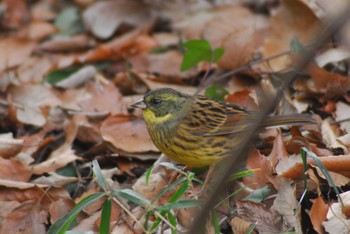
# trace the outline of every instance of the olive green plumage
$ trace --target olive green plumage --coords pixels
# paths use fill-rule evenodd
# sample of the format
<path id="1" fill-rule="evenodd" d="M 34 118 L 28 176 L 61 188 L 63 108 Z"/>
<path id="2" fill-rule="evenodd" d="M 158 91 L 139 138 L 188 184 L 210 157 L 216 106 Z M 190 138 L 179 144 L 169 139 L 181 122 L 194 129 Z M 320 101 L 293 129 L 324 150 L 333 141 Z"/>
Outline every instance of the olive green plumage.
<path id="1" fill-rule="evenodd" d="M 202 96 L 190 96 L 168 88 L 164 88 L 154 90 L 145 95 L 143 99 L 133 104 L 132 107 L 139 107 L 143 109 L 143 115 L 149 133 L 154 143 L 160 151 L 179 163 L 192 167 L 200 167 L 214 164 L 219 160 L 230 155 L 235 146 L 240 144 L 241 137 L 239 135 L 249 128 L 249 126 L 256 116 L 256 113 L 234 104 L 221 102 Z M 309 115 L 292 115 L 288 116 L 277 116 L 269 117 L 265 122 L 264 126 L 289 125 L 293 125 L 309 123 L 313 121 Z"/>

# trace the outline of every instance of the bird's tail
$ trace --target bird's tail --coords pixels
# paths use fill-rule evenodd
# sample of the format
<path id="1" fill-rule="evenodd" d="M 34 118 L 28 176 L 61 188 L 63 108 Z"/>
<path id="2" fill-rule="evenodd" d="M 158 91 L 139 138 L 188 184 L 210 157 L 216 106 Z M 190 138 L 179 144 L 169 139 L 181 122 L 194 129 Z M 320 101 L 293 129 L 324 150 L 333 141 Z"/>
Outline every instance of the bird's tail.
<path id="1" fill-rule="evenodd" d="M 292 115 L 273 116 L 269 116 L 266 120 L 264 124 L 264 127 L 278 126 L 289 125 L 298 126 L 296 125 L 312 124 L 316 124 L 316 120 L 309 114 L 290 114 Z"/>

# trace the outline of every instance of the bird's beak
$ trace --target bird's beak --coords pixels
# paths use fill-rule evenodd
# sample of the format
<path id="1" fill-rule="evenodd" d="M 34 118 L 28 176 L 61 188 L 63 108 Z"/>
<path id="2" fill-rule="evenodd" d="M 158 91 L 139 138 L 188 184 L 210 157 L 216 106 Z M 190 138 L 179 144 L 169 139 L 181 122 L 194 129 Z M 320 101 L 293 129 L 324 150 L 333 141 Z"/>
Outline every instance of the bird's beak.
<path id="1" fill-rule="evenodd" d="M 131 107 L 135 108 L 146 109 L 147 107 L 143 99 L 142 99 L 138 101 L 137 101 L 129 106 L 131 106 Z"/>

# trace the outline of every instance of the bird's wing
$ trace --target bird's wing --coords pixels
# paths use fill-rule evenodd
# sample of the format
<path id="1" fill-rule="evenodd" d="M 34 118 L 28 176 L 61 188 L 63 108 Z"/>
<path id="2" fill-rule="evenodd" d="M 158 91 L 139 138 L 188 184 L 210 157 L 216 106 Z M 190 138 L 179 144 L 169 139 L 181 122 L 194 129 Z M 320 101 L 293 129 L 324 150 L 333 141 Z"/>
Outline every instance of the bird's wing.
<path id="1" fill-rule="evenodd" d="M 204 136 L 226 135 L 244 131 L 249 128 L 249 119 L 253 118 L 253 113 L 249 111 L 244 108 L 234 104 L 230 104 L 218 102 L 212 100 L 205 97 L 200 96 L 195 99 L 193 104 L 193 108 L 186 119 L 186 124 L 193 135 Z"/>

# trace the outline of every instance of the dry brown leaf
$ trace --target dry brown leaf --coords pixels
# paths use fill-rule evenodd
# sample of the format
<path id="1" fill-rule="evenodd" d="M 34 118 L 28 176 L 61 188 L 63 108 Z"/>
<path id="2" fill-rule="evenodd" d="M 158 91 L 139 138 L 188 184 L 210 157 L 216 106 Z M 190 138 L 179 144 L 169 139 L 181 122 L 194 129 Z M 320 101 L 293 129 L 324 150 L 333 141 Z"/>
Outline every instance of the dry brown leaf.
<path id="1" fill-rule="evenodd" d="M 14 29 L 18 28 L 22 26 L 29 21 L 30 17 L 29 12 L 29 8 L 27 2 L 23 0 L 6 0 L 1 3 L 5 5 L 3 15 L 1 18 L 1 26 L 10 29 Z"/>
<path id="2" fill-rule="evenodd" d="M 267 18 L 262 15 L 254 14 L 247 8 L 240 5 L 234 5 L 232 6 L 223 8 L 215 11 L 215 17 L 207 23 L 202 36 L 209 41 L 213 48 L 221 47 L 224 48 L 225 52 L 222 57 L 218 62 L 218 66 L 225 69 L 234 69 L 251 61 L 258 48 L 262 46 L 268 26 Z"/>
<path id="3" fill-rule="evenodd" d="M 141 54 L 147 52 L 151 49 L 156 47 L 156 42 L 149 36 L 145 34 L 153 27 L 153 21 L 143 26 L 135 29 L 105 44 L 101 44 L 95 49 L 89 51 L 82 55 L 78 56 L 74 56 L 71 60 L 82 63 L 102 61 L 109 60 L 123 59 L 128 56 L 133 55 Z"/>
<path id="4" fill-rule="evenodd" d="M 72 149 L 65 145 L 65 146 L 60 148 L 55 151 L 50 155 L 49 159 L 39 164 L 33 166 L 32 169 L 33 174 L 40 175 L 44 173 L 55 171 L 58 169 L 63 167 L 70 163 L 75 161 L 79 159 L 79 158 L 74 152 Z"/>
<path id="5" fill-rule="evenodd" d="M 184 79 L 188 79 L 197 75 L 200 71 L 194 68 L 183 72 L 180 71 L 180 67 L 183 59 L 183 55 L 179 51 L 175 50 L 171 50 L 165 53 L 157 54 L 144 54 L 140 56 L 136 56 L 130 59 L 130 63 L 132 64 L 134 70 L 138 73 L 146 73 L 157 74 L 157 80 L 161 82 L 168 83 L 181 83 Z"/>
<path id="6" fill-rule="evenodd" d="M 0 134 L 0 154 L 2 158 L 9 158 L 14 156 L 21 151 L 23 147 L 24 141 L 23 139 L 14 139 L 12 133 L 3 133 L 5 134 Z"/>
<path id="7" fill-rule="evenodd" d="M 336 106 L 335 119 L 336 121 L 340 121 L 349 118 L 350 109 L 350 105 L 346 104 L 345 103 L 340 101 L 341 102 L 337 102 Z M 348 133 L 350 133 L 350 121 L 347 121 L 340 123 L 340 127 Z"/>
<path id="8" fill-rule="evenodd" d="M 232 94 L 227 95 L 227 96 L 225 99 L 226 102 L 231 102 L 245 107 L 250 110 L 256 110 L 257 108 L 257 103 L 256 103 L 254 98 L 252 97 L 254 96 L 253 91 L 247 88 L 245 88 Z"/>
<path id="9" fill-rule="evenodd" d="M 324 228 L 322 225 L 322 221 L 323 223 L 326 219 L 328 209 L 328 205 L 326 204 L 321 196 L 318 196 L 314 201 L 310 211 L 310 219 L 312 223 L 314 229 L 320 234 L 324 234 L 325 232 Z"/>
<path id="10" fill-rule="evenodd" d="M 110 229 L 112 229 L 112 228 L 115 224 L 120 222 L 122 208 L 117 204 L 114 202 L 112 202 L 111 214 L 110 219 Z M 98 227 L 100 227 L 101 221 L 101 215 L 100 218 L 95 221 L 95 225 Z"/>
<path id="11" fill-rule="evenodd" d="M 325 228 L 326 232 L 331 233 L 350 233 L 350 220 L 343 212 L 343 208 L 341 203 L 333 203 L 329 208 L 327 214 L 327 220 L 322 223 Z M 350 205 L 350 191 L 346 191 L 348 192 L 341 193 L 340 196 L 343 202 L 345 207 L 349 207 Z"/>
<path id="12" fill-rule="evenodd" d="M 96 42 L 90 38 L 85 35 L 79 35 L 74 37 L 68 38 L 59 38 L 41 43 L 36 49 L 39 51 L 44 51 L 57 53 L 62 52 L 70 52 L 79 50 L 83 50 L 87 49 L 96 45 Z"/>
<path id="13" fill-rule="evenodd" d="M 339 62 L 350 58 L 350 51 L 345 47 L 337 47 L 339 48 L 334 48 L 330 49 L 319 55 L 315 58 L 315 61 L 319 67 L 323 67 L 328 64 L 331 63 Z"/>
<path id="14" fill-rule="evenodd" d="M 271 27 L 263 46 L 263 53 L 265 58 L 268 58 L 277 54 L 290 50 L 290 44 L 293 38 L 297 38 L 303 44 L 310 42 L 321 29 L 323 25 L 320 20 L 316 17 L 314 13 L 307 5 L 300 1 L 296 1 L 284 0 L 275 14 L 270 19 L 270 23 Z M 288 55 L 284 55 L 269 61 L 267 70 L 279 71 L 289 67 L 292 61 L 291 57 Z"/>
<path id="15" fill-rule="evenodd" d="M 33 21 L 28 25 L 29 26 L 22 29 L 24 30 L 23 32 L 19 32 L 19 34 L 23 35 L 23 37 L 33 40 L 38 42 L 50 36 L 58 30 L 50 23 L 45 22 L 41 21 Z"/>
<path id="16" fill-rule="evenodd" d="M 110 0 L 108 1 L 96 2 L 87 9 L 83 14 L 83 19 L 85 27 L 93 33 L 97 37 L 101 39 L 106 39 L 112 36 L 121 24 L 124 23 L 135 26 L 141 25 L 150 20 L 151 16 L 146 4 L 145 6 L 142 2 L 126 1 L 127 0 L 117 1 Z"/>
<path id="17" fill-rule="evenodd" d="M 104 84 L 95 84 L 89 83 L 86 89 L 90 96 L 89 97 L 77 102 L 77 103 L 81 108 L 82 111 L 91 112 L 108 112 L 114 115 L 123 114 L 127 114 L 127 108 L 123 102 L 122 96 L 118 89 L 110 82 Z"/>
<path id="18" fill-rule="evenodd" d="M 168 180 L 164 174 L 161 171 L 157 173 L 152 173 L 149 178 L 149 182 L 147 186 L 146 181 L 146 177 L 144 176 L 140 177 L 134 184 L 132 187 L 133 190 L 141 194 L 145 197 L 151 200 L 158 194 L 160 193 L 160 191 L 166 187 L 168 183 Z M 156 203 L 158 202 L 160 201 L 156 201 Z"/>
<path id="19" fill-rule="evenodd" d="M 1 50 L 0 59 L 0 72 L 1 72 L 8 68 L 12 68 L 19 65 L 27 60 L 31 54 L 34 48 L 35 44 L 34 42 L 21 39 L 18 39 L 14 37 L 0 38 L 0 52 Z"/>
<path id="20" fill-rule="evenodd" d="M 116 224 L 113 228 L 111 232 L 111 234 L 117 234 L 121 233 L 126 234 L 135 234 L 134 230 L 131 227 L 124 223 L 119 223 L 121 224 Z"/>
<path id="21" fill-rule="evenodd" d="M 63 176 L 58 174 L 54 172 L 47 172 L 48 176 L 42 176 L 37 178 L 33 180 L 31 180 L 32 183 L 46 185 L 53 186 L 62 187 L 69 183 L 75 182 L 79 180 L 78 178 L 74 177 Z"/>
<path id="22" fill-rule="evenodd" d="M 197 90 L 195 87 L 191 86 L 186 86 L 173 84 L 157 82 L 155 81 L 156 79 L 155 77 L 150 75 L 144 74 L 140 73 L 142 74 L 138 74 L 138 76 L 149 88 L 151 90 L 159 88 L 171 88 L 182 92 L 186 94 L 193 95 L 196 91 Z"/>
<path id="23" fill-rule="evenodd" d="M 245 184 L 252 184 L 251 187 L 255 189 L 265 186 L 268 181 L 267 177 L 272 174 L 271 162 L 268 158 L 260 154 L 260 152 L 256 150 L 255 150 L 249 154 L 247 161 L 246 168 L 249 170 L 254 170 L 254 176 L 244 177 L 243 180 Z"/>
<path id="24" fill-rule="evenodd" d="M 349 177 L 350 175 L 350 170 L 349 172 L 350 164 L 350 159 L 349 155 L 338 155 L 340 156 L 335 156 L 319 157 L 319 159 L 323 164 L 328 171 L 331 171 L 336 172 L 344 176 Z M 287 178 L 292 179 L 296 179 L 301 175 L 302 175 L 304 167 L 299 156 L 293 156 L 293 159 L 290 155 L 289 159 L 290 161 L 291 162 L 287 161 L 285 163 L 286 166 L 280 168 L 283 168 L 280 173 L 282 173 L 281 176 Z M 312 159 L 308 158 L 308 164 L 315 166 L 316 164 Z M 284 164 L 284 161 L 280 162 Z"/>
<path id="25" fill-rule="evenodd" d="M 18 207 L 8 216 L 4 220 L 3 224 L 0 228 L 0 234 L 15 233 L 25 233 L 31 234 L 29 233 L 45 234 L 46 232 L 45 224 L 49 223 L 47 220 L 48 216 L 47 212 L 41 211 L 40 206 L 36 203 L 32 201 L 25 203 Z"/>
<path id="26" fill-rule="evenodd" d="M 94 66 L 90 65 L 88 65 L 80 69 L 76 72 L 69 76 L 65 79 L 56 83 L 55 85 L 56 87 L 65 88 L 75 88 L 81 85 L 86 83 L 94 78 L 97 72 L 97 70 Z"/>
<path id="27" fill-rule="evenodd" d="M 9 90 L 8 95 L 10 96 L 16 107 L 17 115 L 17 119 L 22 122 L 28 124 L 39 126 L 44 126 L 46 122 L 46 117 L 42 112 L 40 108 L 43 107 L 49 107 L 56 106 L 60 105 L 60 101 L 55 95 L 51 89 L 43 85 L 23 85 L 19 86 L 13 87 Z"/>
<path id="28" fill-rule="evenodd" d="M 313 95 L 318 94 L 324 95 L 327 99 L 328 98 L 338 97 L 344 94 L 349 90 L 350 86 L 350 82 L 348 78 L 339 74 L 331 72 L 319 67 L 315 64 L 311 64 L 306 71 L 310 74 L 311 78 L 307 80 L 299 79 L 294 82 L 294 86 L 298 91 L 313 94 Z"/>
<path id="29" fill-rule="evenodd" d="M 157 152 L 159 151 L 153 143 L 149 135 L 145 125 L 144 121 L 140 119 L 133 119 L 129 117 L 125 116 L 111 116 L 102 123 L 101 128 L 101 134 L 104 140 L 110 142 L 117 148 L 122 150 L 126 152 L 136 152 L 134 153 L 142 152 L 146 152 L 150 151 Z"/>
<path id="30" fill-rule="evenodd" d="M 21 63 L 17 71 L 18 76 L 18 80 L 23 83 L 33 84 L 37 84 L 42 82 L 47 72 L 52 68 L 54 63 L 55 63 L 56 58 L 55 57 L 51 57 L 49 58 L 45 56 L 31 56 L 30 58 Z"/>
<path id="31" fill-rule="evenodd" d="M 285 159 L 288 158 L 289 155 L 286 149 L 285 145 L 283 141 L 282 135 L 280 131 L 278 131 L 278 134 L 275 139 L 274 142 L 272 150 L 269 156 L 269 161 L 270 159 L 273 169 L 274 170 L 278 170 L 274 167 L 279 164 L 280 161 Z"/>
<path id="32" fill-rule="evenodd" d="M 334 150 L 339 150 L 339 149 L 346 154 L 348 153 L 347 147 L 344 145 L 338 140 L 336 135 L 331 125 L 329 120 L 326 120 L 322 122 L 321 128 L 321 132 L 323 140 L 323 141 L 327 147 L 328 148 Z"/>
<path id="33" fill-rule="evenodd" d="M 25 165 L 19 161 L 13 158 L 9 159 L 5 159 L 1 157 L 0 158 L 0 179 L 7 180 L 22 181 L 27 182 L 30 178 L 32 174 L 31 170 Z"/>
<path id="34" fill-rule="evenodd" d="M 293 186 L 291 180 L 280 178 L 277 179 L 277 195 L 271 208 L 271 209 L 276 211 L 280 214 L 290 227 L 294 228 L 296 233 L 302 233 L 301 220 L 301 210 L 299 209 L 295 211 L 298 205 L 298 202 L 296 198 L 295 190 L 295 186 Z"/>
<path id="35" fill-rule="evenodd" d="M 247 222 L 244 220 L 236 216 L 237 217 L 232 218 L 230 222 L 231 228 L 233 233 L 238 234 L 242 234 L 247 233 L 250 228 L 250 225 L 251 227 L 252 223 Z M 254 230 L 253 232 L 249 232 L 255 234 L 257 233 Z"/>
<path id="36" fill-rule="evenodd" d="M 101 216 L 101 212 L 95 212 L 97 213 L 93 214 L 79 222 L 78 225 L 72 228 L 71 231 L 78 232 L 88 232 L 92 231 L 93 233 L 97 233 L 99 232 L 99 228 L 95 225 L 95 221 Z"/>
<path id="37" fill-rule="evenodd" d="M 240 217 L 244 220 L 251 223 L 256 223 L 256 228 L 260 233 L 264 234 L 279 233 L 288 230 L 283 223 L 282 217 L 278 213 L 273 210 L 269 210 L 264 204 L 252 202 L 253 201 L 236 201 L 237 211 Z"/>
<path id="38" fill-rule="evenodd" d="M 70 199 L 58 199 L 60 200 L 52 201 L 49 205 L 50 221 L 51 223 L 55 223 L 57 220 L 65 215 L 70 211 L 72 210 L 75 205 L 73 201 Z"/>

